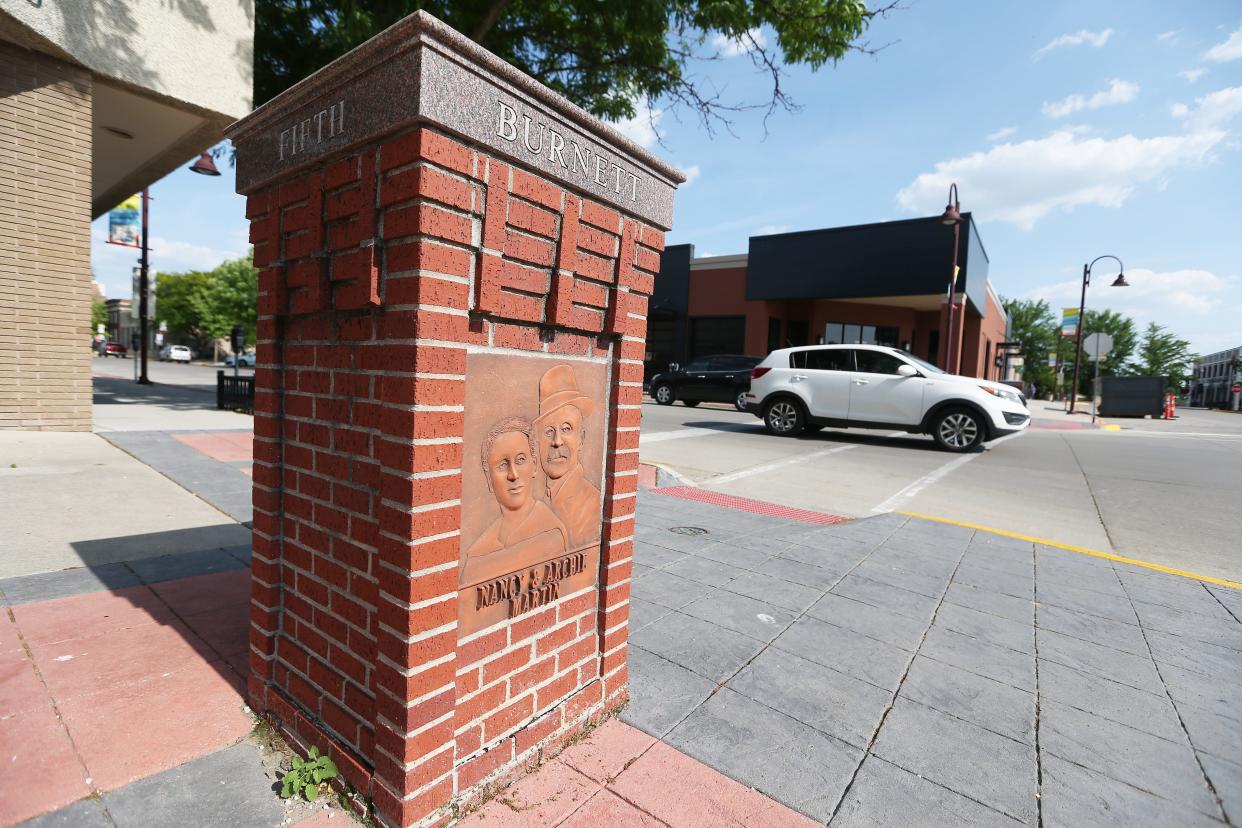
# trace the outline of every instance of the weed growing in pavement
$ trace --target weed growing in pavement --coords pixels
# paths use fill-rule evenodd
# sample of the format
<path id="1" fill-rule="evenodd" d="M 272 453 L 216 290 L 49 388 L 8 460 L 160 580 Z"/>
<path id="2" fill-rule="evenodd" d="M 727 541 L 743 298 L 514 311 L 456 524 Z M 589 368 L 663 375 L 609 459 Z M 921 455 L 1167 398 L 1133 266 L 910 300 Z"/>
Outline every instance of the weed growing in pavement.
<path id="1" fill-rule="evenodd" d="M 321 784 L 336 777 L 339 773 L 335 764 L 329 756 L 321 756 L 317 747 L 311 747 L 308 760 L 303 760 L 295 755 L 292 759 L 292 769 L 286 773 L 282 779 L 281 797 L 287 799 L 301 793 L 309 802 L 316 800 L 320 792 Z"/>

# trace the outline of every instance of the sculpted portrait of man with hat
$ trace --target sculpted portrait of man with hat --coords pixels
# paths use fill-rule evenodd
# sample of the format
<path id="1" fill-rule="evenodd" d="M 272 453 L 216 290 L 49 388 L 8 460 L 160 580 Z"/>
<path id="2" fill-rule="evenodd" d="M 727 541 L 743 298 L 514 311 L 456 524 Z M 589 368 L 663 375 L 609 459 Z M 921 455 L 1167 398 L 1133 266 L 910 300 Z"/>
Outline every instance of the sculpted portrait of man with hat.
<path id="1" fill-rule="evenodd" d="M 539 382 L 539 415 L 533 424 L 539 445 L 539 459 L 547 479 L 547 494 L 552 510 L 568 529 L 570 550 L 597 542 L 600 536 L 601 493 L 587 478 L 582 466 L 580 453 L 587 437 L 585 422 L 593 409 L 594 401 L 579 391 L 573 370 L 569 365 L 560 364 L 546 371 Z"/>
<path id="2" fill-rule="evenodd" d="M 500 507 L 501 514 L 466 551 L 460 582 L 464 586 L 474 584 L 510 573 L 532 562 L 547 560 L 567 551 L 568 533 L 564 525 L 547 505 L 536 497 L 534 489 L 539 469 L 531 422 L 521 417 L 506 417 L 490 430 L 481 447 L 481 461 L 487 485 Z"/>

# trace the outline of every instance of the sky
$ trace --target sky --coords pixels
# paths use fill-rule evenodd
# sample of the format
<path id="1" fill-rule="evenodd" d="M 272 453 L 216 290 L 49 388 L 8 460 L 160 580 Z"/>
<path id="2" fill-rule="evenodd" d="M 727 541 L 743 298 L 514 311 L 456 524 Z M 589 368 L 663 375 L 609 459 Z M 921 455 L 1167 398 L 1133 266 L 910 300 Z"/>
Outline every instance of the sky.
<path id="1" fill-rule="evenodd" d="M 728 130 L 708 136 L 694 113 L 656 107 L 620 127 L 627 134 L 686 171 L 690 180 L 678 190 L 670 244 L 693 243 L 698 256 L 744 253 L 751 235 L 939 215 L 952 182 L 958 185 L 962 211 L 972 211 L 989 258 L 989 280 L 1004 297 L 1046 299 L 1054 308 L 1077 305 L 1083 264 L 1105 253 L 1122 258 L 1130 288 L 1110 288 L 1117 269 L 1110 259 L 1096 264 L 1086 304 L 1130 314 L 1142 329 L 1151 321 L 1164 325 L 1204 354 L 1242 344 L 1242 5 L 1237 0 L 1076 2 L 997 3 L 992 0 L 902 0 L 902 9 L 874 22 L 866 37 L 877 54 L 851 54 L 835 66 L 789 68 L 783 86 L 801 109 L 773 114 L 742 113 Z M 232 171 L 224 161 L 219 179 L 195 175 L 182 167 L 151 187 L 152 266 L 161 271 L 205 269 L 247 250 L 243 199 L 233 194 Z M 719 57 L 692 67 L 728 100 L 766 100 L 770 83 L 740 44 L 704 44 Z M 106 245 L 106 217 L 93 225 L 94 268 L 109 297 L 128 296 L 135 251 Z M 760 30 L 755 37 L 774 43 L 774 32 Z"/>

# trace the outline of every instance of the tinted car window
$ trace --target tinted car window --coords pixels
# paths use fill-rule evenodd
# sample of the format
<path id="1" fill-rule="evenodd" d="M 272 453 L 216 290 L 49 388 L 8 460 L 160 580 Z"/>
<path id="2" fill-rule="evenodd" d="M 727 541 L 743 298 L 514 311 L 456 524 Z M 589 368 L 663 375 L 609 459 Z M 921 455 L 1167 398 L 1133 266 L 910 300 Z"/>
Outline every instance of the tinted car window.
<path id="1" fill-rule="evenodd" d="M 690 363 L 684 370 L 687 372 L 701 372 L 709 370 L 708 360 L 703 359 L 701 360 L 696 360 Z"/>
<path id="2" fill-rule="evenodd" d="M 891 354 L 878 351 L 859 350 L 854 352 L 857 362 L 857 371 L 864 373 L 885 374 L 898 374 L 898 367 L 906 363 Z"/>
<path id="3" fill-rule="evenodd" d="M 791 367 L 812 370 L 845 371 L 852 370 L 852 362 L 850 358 L 850 351 L 846 349 L 822 349 L 795 352 L 791 354 Z"/>

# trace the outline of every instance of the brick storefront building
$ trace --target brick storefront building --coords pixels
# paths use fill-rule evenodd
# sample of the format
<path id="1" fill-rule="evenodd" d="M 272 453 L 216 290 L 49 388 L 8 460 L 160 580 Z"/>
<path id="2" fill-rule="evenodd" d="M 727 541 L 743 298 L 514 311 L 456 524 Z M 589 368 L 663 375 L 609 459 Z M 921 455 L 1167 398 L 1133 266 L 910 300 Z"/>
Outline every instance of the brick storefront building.
<path id="1" fill-rule="evenodd" d="M 646 365 L 647 375 L 701 356 L 724 353 L 763 355 L 776 348 L 821 343 L 872 343 L 901 347 L 944 368 L 949 361 L 947 289 L 952 267 L 952 234 L 937 217 L 751 237 L 748 254 L 695 258 L 692 244 L 670 245 L 664 253 L 651 307 Z M 996 380 L 1004 378 L 997 348 L 1007 338 L 1008 318 L 988 280 L 988 258 L 970 214 L 964 213 L 958 254 L 957 307 L 954 320 L 961 346 L 959 373 Z"/>

